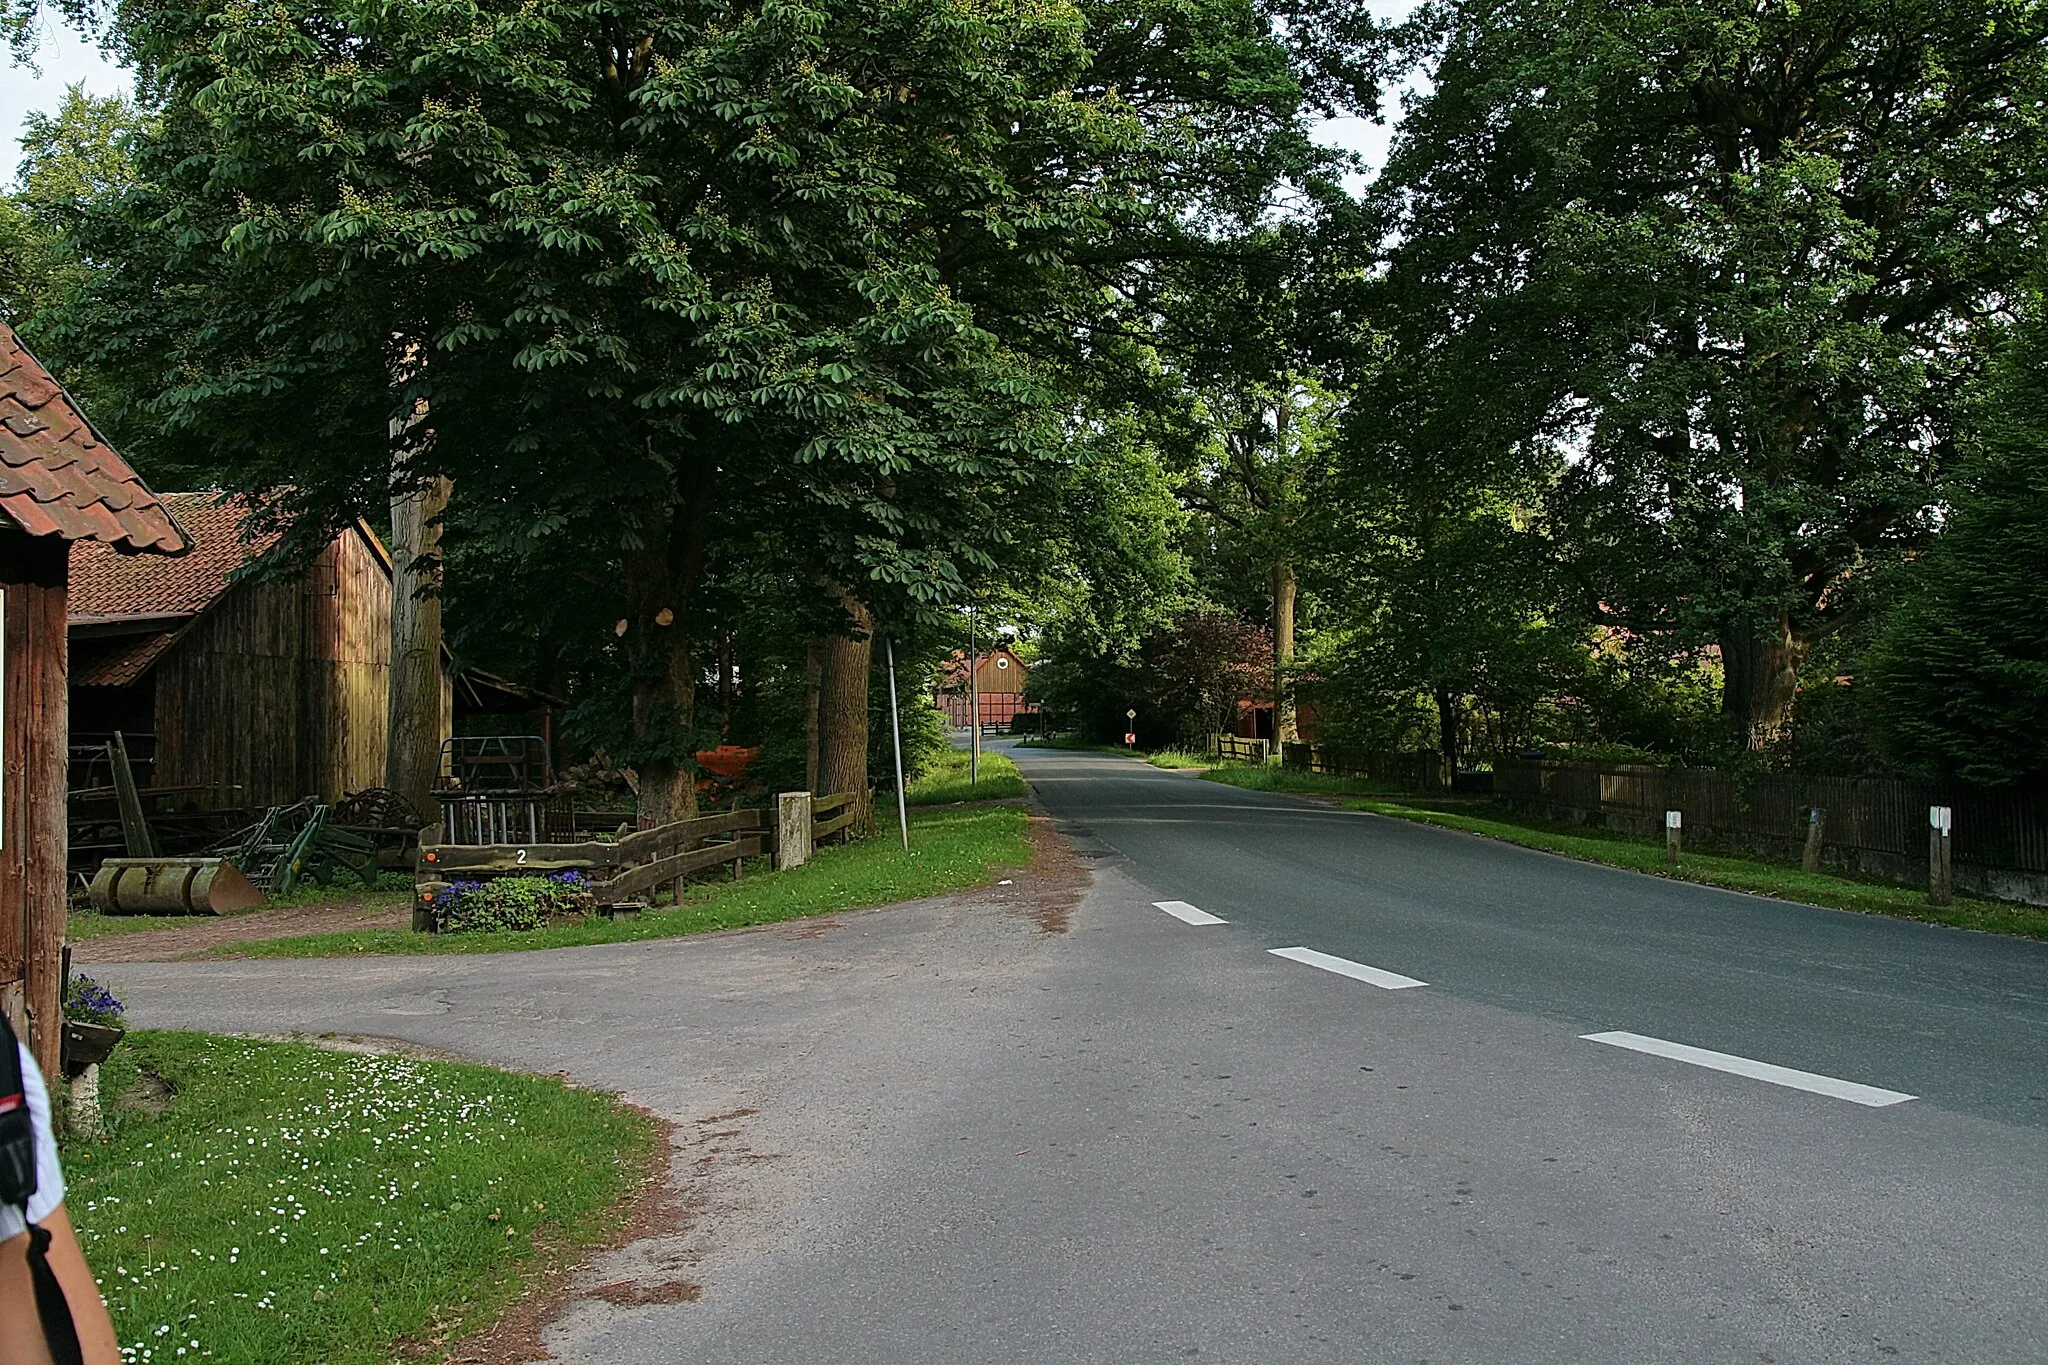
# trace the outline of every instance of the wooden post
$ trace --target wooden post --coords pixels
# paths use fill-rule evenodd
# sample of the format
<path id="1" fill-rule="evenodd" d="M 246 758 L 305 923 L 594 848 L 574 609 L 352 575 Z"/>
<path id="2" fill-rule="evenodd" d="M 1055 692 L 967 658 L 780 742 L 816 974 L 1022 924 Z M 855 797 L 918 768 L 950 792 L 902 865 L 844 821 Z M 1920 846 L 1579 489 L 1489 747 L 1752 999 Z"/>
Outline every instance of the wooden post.
<path id="1" fill-rule="evenodd" d="M 1931 806 L 1930 811 L 1930 873 L 1928 897 L 1930 905 L 1947 906 L 1951 900 L 1953 885 L 1951 837 L 1952 831 L 1952 809 L 1946 806 Z"/>
<path id="2" fill-rule="evenodd" d="M 787 869 L 800 866 L 809 860 L 812 850 L 813 796 L 810 792 L 784 792 L 777 797 L 777 828 L 778 842 L 776 864 L 778 869 Z"/>
<path id="3" fill-rule="evenodd" d="M 1820 808 L 1811 808 L 1808 812 L 1808 820 L 1804 847 L 1802 854 L 1802 869 L 1807 872 L 1817 872 L 1821 868 L 1824 843 L 1825 811 Z"/>
<path id="4" fill-rule="evenodd" d="M 1665 817 L 1667 864 L 1674 866 L 1678 865 L 1682 851 L 1682 812 L 1677 810 L 1666 810 Z"/>
<path id="5" fill-rule="evenodd" d="M 137 858 L 156 857 L 157 853 L 152 833 L 142 807 L 123 733 L 115 730 L 107 751 L 127 856 Z"/>
<path id="6" fill-rule="evenodd" d="M 0 693 L 0 885 L 0 1002 L 47 1077 L 60 1077 L 62 965 L 66 910 L 68 740 L 66 619 L 69 544 L 61 539 L 0 532 Z"/>

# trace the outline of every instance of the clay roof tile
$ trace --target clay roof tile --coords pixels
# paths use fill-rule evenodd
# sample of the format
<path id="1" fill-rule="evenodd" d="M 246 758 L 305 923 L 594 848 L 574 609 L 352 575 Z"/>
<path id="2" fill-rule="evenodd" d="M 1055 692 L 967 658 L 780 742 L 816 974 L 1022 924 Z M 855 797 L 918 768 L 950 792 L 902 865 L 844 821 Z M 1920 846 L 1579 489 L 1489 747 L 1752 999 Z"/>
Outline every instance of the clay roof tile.
<path id="1" fill-rule="evenodd" d="M 0 515 L 30 536 L 54 535 L 70 541 L 96 541 L 131 552 L 184 553 L 191 544 L 164 504 L 98 435 L 67 393 L 23 346 L 11 327 L 0 321 Z"/>

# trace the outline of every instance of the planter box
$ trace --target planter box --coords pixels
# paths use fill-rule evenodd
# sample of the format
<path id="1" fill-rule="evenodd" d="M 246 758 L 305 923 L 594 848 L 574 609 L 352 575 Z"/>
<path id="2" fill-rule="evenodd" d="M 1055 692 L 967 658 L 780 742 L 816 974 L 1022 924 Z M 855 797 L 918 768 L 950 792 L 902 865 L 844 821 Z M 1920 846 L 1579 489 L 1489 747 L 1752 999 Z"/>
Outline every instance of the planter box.
<path id="1" fill-rule="evenodd" d="M 67 1077 L 74 1077 L 82 1073 L 86 1067 L 103 1062 L 125 1035 L 125 1029 L 76 1021 L 66 1020 L 63 1042 L 63 1067 Z"/>

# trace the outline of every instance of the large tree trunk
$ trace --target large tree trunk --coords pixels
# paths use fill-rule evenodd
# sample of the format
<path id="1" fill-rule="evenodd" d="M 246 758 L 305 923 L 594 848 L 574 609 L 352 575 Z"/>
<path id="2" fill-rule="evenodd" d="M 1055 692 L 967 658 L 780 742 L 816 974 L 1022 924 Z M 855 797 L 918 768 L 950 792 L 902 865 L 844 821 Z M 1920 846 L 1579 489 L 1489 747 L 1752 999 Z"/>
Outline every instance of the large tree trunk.
<path id="1" fill-rule="evenodd" d="M 1793 631 L 1781 615 L 1774 629 L 1754 631 L 1737 627 L 1724 632 L 1720 641 L 1724 675 L 1722 713 L 1740 747 L 1753 751 L 1768 747 L 1782 735 L 1790 718 L 1800 669 L 1814 642 Z"/>
<path id="2" fill-rule="evenodd" d="M 420 813 L 431 815 L 435 809 L 434 788 L 442 739 L 442 692 L 441 519 L 451 499 L 452 481 L 438 476 L 421 487 L 402 492 L 391 500 L 393 566 L 385 785 L 411 803 Z"/>
<path id="3" fill-rule="evenodd" d="M 813 640 L 807 645 L 805 661 L 805 690 L 806 758 L 805 781 L 806 789 L 816 793 L 820 791 L 820 721 L 821 691 L 824 662 L 824 647 L 821 641 Z"/>
<path id="4" fill-rule="evenodd" d="M 1434 698 L 1438 713 L 1439 749 L 1443 770 L 1440 784 L 1446 787 L 1453 785 L 1458 766 L 1458 732 L 1459 712 L 1462 698 L 1459 694 L 1447 689 L 1440 688 L 1435 691 Z"/>
<path id="5" fill-rule="evenodd" d="M 1276 744 L 1299 743 L 1299 732 L 1291 677 L 1294 660 L 1294 624 L 1298 584 L 1295 569 L 1290 559 L 1283 558 L 1275 564 L 1272 573 L 1272 598 L 1274 673 L 1274 731 Z"/>
<path id="6" fill-rule="evenodd" d="M 865 796 L 868 784 L 869 714 L 868 699 L 872 646 L 872 613 L 847 590 L 841 589 L 839 594 L 859 637 L 835 636 L 827 640 L 820 687 L 819 718 L 820 739 L 817 793 L 821 795 L 851 792 Z"/>
<path id="7" fill-rule="evenodd" d="M 632 734 L 637 755 L 639 823 L 642 830 L 697 816 L 694 766 L 696 682 L 687 624 L 690 600 L 702 561 L 707 531 L 708 477 L 701 473 L 680 488 L 676 507 L 651 515 L 642 528 L 642 547 L 628 557 L 626 641 L 633 671 Z"/>

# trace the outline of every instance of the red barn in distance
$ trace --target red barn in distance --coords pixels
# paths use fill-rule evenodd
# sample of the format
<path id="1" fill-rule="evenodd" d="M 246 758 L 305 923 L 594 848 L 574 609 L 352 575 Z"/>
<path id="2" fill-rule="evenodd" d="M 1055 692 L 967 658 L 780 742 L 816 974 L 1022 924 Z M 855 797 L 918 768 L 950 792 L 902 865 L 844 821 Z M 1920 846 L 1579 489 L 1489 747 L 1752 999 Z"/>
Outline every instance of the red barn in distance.
<path id="1" fill-rule="evenodd" d="M 1009 729 L 1018 714 L 1036 714 L 1040 707 L 1024 700 L 1027 668 L 1022 658 L 1006 646 L 999 645 L 977 654 L 974 679 L 983 727 Z M 969 659 L 965 651 L 955 651 L 941 666 L 933 701 L 955 728 L 968 726 L 973 711 L 968 674 Z"/>

